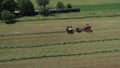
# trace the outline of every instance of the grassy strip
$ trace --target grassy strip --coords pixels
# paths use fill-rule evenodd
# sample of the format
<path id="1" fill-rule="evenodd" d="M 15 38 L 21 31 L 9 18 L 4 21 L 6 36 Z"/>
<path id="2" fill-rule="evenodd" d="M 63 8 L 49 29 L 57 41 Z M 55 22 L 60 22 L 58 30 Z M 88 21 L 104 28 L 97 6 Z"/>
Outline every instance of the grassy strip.
<path id="1" fill-rule="evenodd" d="M 26 33 L 16 34 L 12 34 L 0 35 L 1 37 L 8 36 L 16 36 L 23 35 L 27 35 L 40 34 L 47 34 L 60 33 L 65 33 L 67 31 L 57 31 L 55 32 L 38 32 L 34 33 L 36 32 L 32 33 Z"/>
<path id="2" fill-rule="evenodd" d="M 40 21 L 53 20 L 62 20 L 75 19 L 79 19 L 92 18 L 105 17 L 119 17 L 120 15 L 109 15 L 103 16 L 99 16 L 95 15 L 97 16 L 86 16 L 80 17 L 82 16 L 78 17 L 66 17 L 58 18 L 60 17 L 56 18 L 48 18 L 50 17 L 46 18 L 34 19 L 29 20 L 31 19 L 27 20 L 15 20 L 18 22 L 23 22 L 36 21 Z M 3 23 L 3 21 L 0 21 L 0 23 Z"/>
<path id="3" fill-rule="evenodd" d="M 13 61 L 23 60 L 34 59 L 39 59 L 46 58 L 57 57 L 70 56 L 76 56 L 83 55 L 94 54 L 105 53 L 118 52 L 120 51 L 120 49 L 111 49 L 113 50 L 109 50 L 99 51 L 91 52 L 87 52 L 83 53 L 85 52 L 81 53 L 77 53 L 69 54 L 64 54 L 54 55 L 50 55 L 36 56 L 29 57 L 19 58 L 14 58 L 6 60 L 0 60 L 0 62 L 4 62 Z"/>
<path id="4" fill-rule="evenodd" d="M 33 19 L 29 20 L 31 19 L 27 20 L 17 20 L 18 22 L 22 22 L 35 21 L 39 21 L 52 20 L 61 20 L 74 19 L 79 19 L 90 18 L 103 17 L 115 17 L 120 16 L 120 15 L 109 15 L 103 16 L 99 16 L 95 15 L 97 16 L 86 16 L 80 17 L 82 16 L 78 17 L 60 17 L 56 18 L 58 17 L 54 18 L 51 18 L 47 17 L 43 18 Z"/>
<path id="5" fill-rule="evenodd" d="M 110 38 L 112 39 L 107 39 L 93 40 L 84 40 L 80 41 L 66 42 L 57 43 L 45 44 L 34 45 L 28 46 L 6 46 L 0 47 L 0 49 L 8 49 L 21 48 L 30 48 L 37 47 L 48 46 L 52 46 L 61 45 L 74 44 L 87 43 L 91 42 L 90 43 L 98 42 L 111 41 L 116 40 L 120 40 L 120 38 Z"/>

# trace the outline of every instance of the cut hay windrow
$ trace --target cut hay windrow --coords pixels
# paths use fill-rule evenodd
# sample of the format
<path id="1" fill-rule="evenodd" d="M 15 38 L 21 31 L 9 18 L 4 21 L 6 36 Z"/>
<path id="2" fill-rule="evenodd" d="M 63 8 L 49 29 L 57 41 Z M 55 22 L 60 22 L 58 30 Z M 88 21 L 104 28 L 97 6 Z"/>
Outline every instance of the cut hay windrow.
<path id="1" fill-rule="evenodd" d="M 58 54 L 54 55 L 49 55 L 37 56 L 25 57 L 19 58 L 5 59 L 1 59 L 0 62 L 5 62 L 14 61 L 25 60 L 34 59 L 38 59 L 47 58 L 58 57 L 71 56 L 78 56 L 83 55 L 96 54 L 105 53 L 118 52 L 120 51 L 120 49 L 113 49 L 111 50 L 105 50 L 101 51 L 89 52 L 84 52 L 78 53 L 64 54 L 60 54 L 56 55 Z"/>
<path id="2" fill-rule="evenodd" d="M 54 31 L 52 32 L 38 32 L 28 33 L 24 33 L 12 34 L 3 34 L 5 35 L 1 34 L 0 37 L 12 36 L 16 36 L 27 35 L 31 35 L 44 34 L 51 34 L 62 33 L 66 33 L 66 31 Z M 104 29 L 93 29 L 96 30 L 106 30 Z"/>
<path id="3" fill-rule="evenodd" d="M 40 34 L 47 34 L 60 33 L 65 33 L 65 31 L 56 31 L 54 32 L 38 32 L 34 33 L 36 32 L 32 33 L 24 33 L 14 34 L 10 34 L 0 35 L 1 37 L 8 36 L 16 36 L 23 35 L 27 35 Z"/>
<path id="4" fill-rule="evenodd" d="M 1 46 L 0 49 L 9 49 L 22 48 L 32 48 L 37 47 L 50 46 L 54 46 L 61 45 L 74 44 L 87 43 L 101 42 L 109 41 L 120 40 L 120 38 L 112 38 L 110 39 L 106 39 L 92 40 L 86 40 L 76 41 L 70 42 L 72 41 L 68 42 L 64 42 L 56 43 L 45 44 L 41 44 L 28 46 L 18 46 L 20 45 L 16 46 Z"/>

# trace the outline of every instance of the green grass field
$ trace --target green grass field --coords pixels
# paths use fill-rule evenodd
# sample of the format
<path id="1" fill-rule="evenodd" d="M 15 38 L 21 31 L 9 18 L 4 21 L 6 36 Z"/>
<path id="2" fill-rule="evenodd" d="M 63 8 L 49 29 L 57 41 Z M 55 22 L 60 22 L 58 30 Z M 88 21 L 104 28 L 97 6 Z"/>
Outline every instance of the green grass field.
<path id="1" fill-rule="evenodd" d="M 99 18 L 92 18 L 78 19 L 58 20 L 35 21 L 29 22 L 20 22 L 12 25 L 2 24 L 1 23 L 0 30 L 2 36 L 0 38 L 0 64 L 1 68 L 7 68 L 5 67 L 14 68 L 18 67 L 17 68 L 21 67 L 26 68 L 41 67 L 46 68 L 50 67 L 51 68 L 55 68 L 58 66 L 64 68 L 65 66 L 65 68 L 70 66 L 71 68 L 78 67 L 76 68 L 83 67 L 94 67 L 99 66 L 103 67 L 103 68 L 112 66 L 111 68 L 115 68 L 114 66 L 119 66 L 119 62 L 120 58 L 119 57 L 120 55 L 118 54 L 120 50 L 120 29 L 119 25 L 120 17 L 101 17 Z M 68 25 L 73 25 L 73 29 L 74 28 L 78 26 L 81 26 L 88 22 L 93 26 L 93 33 L 89 33 L 83 32 L 79 34 L 80 33 L 76 33 L 72 35 L 69 35 L 65 32 L 55 32 L 58 31 L 65 31 L 65 27 Z M 42 35 L 43 32 L 47 32 L 43 34 Z M 98 59 L 96 58 L 102 58 L 100 59 L 96 60 Z M 105 57 L 108 57 L 106 60 Z M 50 63 L 53 62 L 53 64 Z M 90 63 L 93 62 L 93 64 Z M 108 62 L 110 63 L 105 63 Z M 47 66 L 46 64 L 47 62 Z"/>
<path id="2" fill-rule="evenodd" d="M 120 0 L 92 0 L 75 0 L 77 1 L 71 0 L 59 0 L 64 2 L 66 3 L 64 4 L 71 3 L 76 7 L 82 6 L 82 8 L 84 8 L 81 12 L 73 13 L 53 14 L 55 15 L 44 17 L 39 15 L 35 16 L 28 17 L 18 18 L 16 23 L 14 24 L 7 24 L 0 22 L 0 68 L 119 68 L 120 66 L 120 37 L 120 10 L 119 6 Z M 75 32 L 75 33 L 70 35 L 65 32 L 66 26 L 71 25 L 72 25 L 74 29 L 79 26 L 82 27 L 82 26 L 87 23 L 92 24 L 92 28 L 93 32 L 91 33 L 83 32 L 79 33 Z M 59 1 L 57 0 L 51 0 L 50 5 L 48 6 L 52 7 L 51 6 L 55 7 L 55 4 Z M 36 8 L 35 0 L 32 0 Z M 91 8 L 93 9 L 88 9 Z"/>

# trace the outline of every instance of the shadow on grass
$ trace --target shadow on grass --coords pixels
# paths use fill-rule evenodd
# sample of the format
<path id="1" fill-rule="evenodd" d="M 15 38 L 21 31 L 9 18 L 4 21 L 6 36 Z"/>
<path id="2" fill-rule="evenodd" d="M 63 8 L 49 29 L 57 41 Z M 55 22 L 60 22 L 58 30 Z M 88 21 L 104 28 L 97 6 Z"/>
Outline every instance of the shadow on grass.
<path id="1" fill-rule="evenodd" d="M 11 20 L 13 21 L 5 21 L 6 24 L 14 24 L 18 21 L 15 20 Z"/>

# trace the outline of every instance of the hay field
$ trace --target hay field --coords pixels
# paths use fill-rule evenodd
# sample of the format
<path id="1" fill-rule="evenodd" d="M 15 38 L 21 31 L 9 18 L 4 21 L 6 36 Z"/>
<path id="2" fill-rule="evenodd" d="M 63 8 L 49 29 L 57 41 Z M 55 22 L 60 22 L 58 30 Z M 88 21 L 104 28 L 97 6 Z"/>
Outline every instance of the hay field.
<path id="1" fill-rule="evenodd" d="M 26 16 L 15 20 L 19 21 L 14 24 L 5 24 L 0 21 L 0 68 L 120 68 L 120 6 L 120 0 L 75 0 L 77 1 L 71 0 L 51 0 L 50 4 L 47 6 L 51 7 L 55 7 L 55 6 L 58 1 L 62 1 L 66 4 L 70 3 L 75 7 L 81 7 L 82 12 L 72 13 L 54 14 L 53 16 L 49 16 L 45 17 L 39 15 L 30 17 Z M 72 25 L 74 29 L 79 26 L 82 27 L 82 26 L 87 23 L 92 24 L 92 28 L 93 32 L 92 33 L 88 33 L 84 32 L 80 33 L 75 32 L 75 33 L 70 35 L 66 33 L 65 29 L 67 25 Z M 31 0 L 33 3 L 36 9 L 38 9 L 38 5 L 35 2 L 35 0 Z"/>
<path id="2" fill-rule="evenodd" d="M 119 16 L 117 17 L 102 17 L 77 19 L 59 20 L 52 20 L 24 22 L 19 22 L 15 24 L 9 24 L 9 25 L 1 23 L 0 30 L 0 67 L 3 68 L 42 68 L 57 68 L 79 68 L 83 67 L 87 68 L 91 67 L 93 68 L 100 67 L 104 68 L 108 67 L 111 68 L 115 68 L 120 67 L 119 62 L 120 64 L 120 53 L 120 30 L 120 25 L 119 20 L 120 22 L 120 18 Z M 76 33 L 76 32 L 72 35 L 68 35 L 65 31 L 65 27 L 68 25 L 72 25 L 74 29 L 78 26 L 81 26 L 86 23 L 90 23 L 92 25 L 93 33 L 88 33 L 84 32 L 80 33 Z"/>

